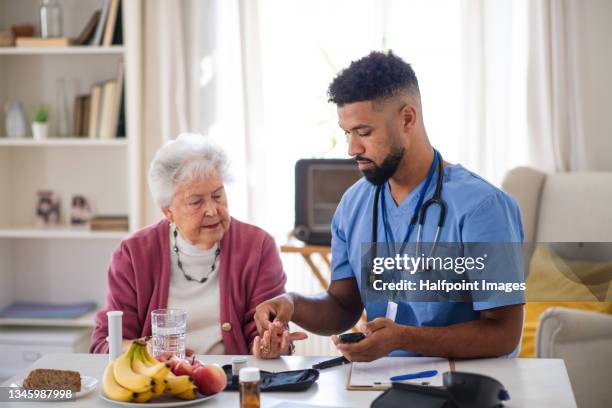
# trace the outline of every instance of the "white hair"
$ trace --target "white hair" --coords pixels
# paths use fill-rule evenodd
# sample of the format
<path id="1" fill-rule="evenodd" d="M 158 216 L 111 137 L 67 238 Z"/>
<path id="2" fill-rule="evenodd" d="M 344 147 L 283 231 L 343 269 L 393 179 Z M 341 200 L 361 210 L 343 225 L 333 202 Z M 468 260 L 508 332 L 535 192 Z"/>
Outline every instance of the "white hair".
<path id="1" fill-rule="evenodd" d="M 148 176 L 149 187 L 155 203 L 161 208 L 168 207 L 172 201 L 179 185 L 190 182 L 195 179 L 208 176 L 213 171 L 217 171 L 223 182 L 230 181 L 229 160 L 224 150 L 218 145 L 202 135 L 193 133 L 182 133 L 174 140 L 168 141 L 157 151 L 150 165 Z"/>

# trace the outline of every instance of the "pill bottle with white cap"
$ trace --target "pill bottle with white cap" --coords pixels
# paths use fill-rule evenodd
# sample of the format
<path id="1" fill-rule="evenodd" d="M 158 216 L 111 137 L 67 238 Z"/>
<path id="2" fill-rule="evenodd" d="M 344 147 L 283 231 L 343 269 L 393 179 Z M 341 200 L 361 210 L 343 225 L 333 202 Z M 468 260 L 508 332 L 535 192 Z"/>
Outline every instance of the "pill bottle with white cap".
<path id="1" fill-rule="evenodd" d="M 231 361 L 232 365 L 232 375 L 234 376 L 238 376 L 241 369 L 247 367 L 247 357 L 245 356 L 235 356 L 237 357 L 233 357 Z"/>
<path id="2" fill-rule="evenodd" d="M 239 376 L 240 404 L 240 408 L 260 408 L 260 370 L 255 367 L 246 367 L 239 370 Z"/>

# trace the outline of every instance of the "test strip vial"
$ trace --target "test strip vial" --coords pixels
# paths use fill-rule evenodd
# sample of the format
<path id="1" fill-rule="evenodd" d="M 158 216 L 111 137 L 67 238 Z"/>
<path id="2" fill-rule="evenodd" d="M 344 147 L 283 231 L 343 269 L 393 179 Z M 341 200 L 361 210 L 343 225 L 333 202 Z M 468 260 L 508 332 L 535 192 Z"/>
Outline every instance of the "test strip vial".
<path id="1" fill-rule="evenodd" d="M 122 353 L 122 321 L 123 311 L 107 311 L 108 327 L 108 337 L 107 339 L 109 347 L 109 361 L 112 361 L 119 357 Z"/>

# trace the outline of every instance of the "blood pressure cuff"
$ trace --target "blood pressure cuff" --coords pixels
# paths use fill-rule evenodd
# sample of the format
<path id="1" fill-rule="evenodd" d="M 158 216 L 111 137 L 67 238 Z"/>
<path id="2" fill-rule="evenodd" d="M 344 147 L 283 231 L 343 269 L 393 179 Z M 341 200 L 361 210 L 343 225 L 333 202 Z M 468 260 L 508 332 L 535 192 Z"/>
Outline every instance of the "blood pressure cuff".
<path id="1" fill-rule="evenodd" d="M 500 382 L 491 377 L 474 373 L 462 372 L 444 372 L 443 377 L 443 387 L 426 386 L 395 382 L 390 389 L 386 391 L 372 403 L 371 408 L 397 408 L 410 406 L 430 408 L 487 408 L 502 407 L 502 402 L 510 399 L 509 393 Z"/>
<path id="2" fill-rule="evenodd" d="M 391 388 L 387 390 L 371 403 L 372 408 L 400 408 L 408 407 L 431 408 L 457 408 L 457 405 L 453 402 L 451 394 L 444 387 L 428 387 L 402 383 L 393 383 Z"/>
<path id="3" fill-rule="evenodd" d="M 305 369 L 299 370 L 279 372 L 272 372 L 261 370 L 260 391 L 264 392 L 273 391 L 305 391 L 319 379 L 319 371 L 314 369 Z M 226 390 L 239 390 L 239 381 L 238 376 L 232 376 L 232 366 L 228 364 L 223 366 L 227 379 L 227 383 Z"/>

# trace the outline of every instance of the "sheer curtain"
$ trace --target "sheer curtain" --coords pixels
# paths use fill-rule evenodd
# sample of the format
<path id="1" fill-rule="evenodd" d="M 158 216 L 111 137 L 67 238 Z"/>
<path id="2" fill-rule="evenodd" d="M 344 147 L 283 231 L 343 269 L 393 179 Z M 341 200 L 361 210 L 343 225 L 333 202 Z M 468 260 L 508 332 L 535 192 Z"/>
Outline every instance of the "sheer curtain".
<path id="1" fill-rule="evenodd" d="M 192 118 L 197 116 L 193 109 L 193 89 L 190 77 L 192 56 L 187 40 L 191 39 L 190 35 L 183 30 L 190 8 L 188 2 L 171 3 L 163 0 L 142 1 L 144 38 L 143 61 L 144 72 L 142 102 L 143 100 L 143 134 L 142 138 L 143 164 L 143 183 L 146 187 L 148 166 L 156 151 L 163 143 L 175 137 L 178 133 L 188 131 L 192 126 Z M 145 225 L 155 222 L 161 218 L 161 211 L 153 202 L 147 188 L 142 188 Z M 174 29 L 164 29 L 170 26 Z"/>
<path id="2" fill-rule="evenodd" d="M 457 103 L 461 110 L 459 142 L 457 148 L 458 158 L 466 166 L 499 186 L 507 171 L 517 166 L 529 164 L 526 99 L 527 71 L 527 0 L 498 1 L 486 0 L 461 0 L 461 33 L 462 43 L 460 55 L 461 67 L 461 96 Z"/>
<path id="3" fill-rule="evenodd" d="M 232 214 L 243 220 L 250 220 L 254 218 L 249 212 L 250 207 L 249 192 L 256 188 L 249 188 L 248 153 L 250 134 L 246 121 L 246 89 L 244 85 L 243 48 L 241 21 L 242 8 L 237 0 L 184 0 L 173 2 L 162 0 L 143 0 L 145 45 L 143 52 L 145 64 L 143 98 L 144 103 L 143 146 L 143 182 L 145 186 L 148 166 L 156 150 L 167 141 L 174 138 L 181 132 L 198 132 L 213 138 L 231 154 L 233 182 L 228 185 Z M 146 187 L 143 192 L 145 206 L 145 220 L 147 224 L 157 221 L 162 213 L 153 202 Z M 256 79 L 250 75 L 251 82 L 256 83 Z"/>
<path id="4" fill-rule="evenodd" d="M 530 47 L 529 52 L 528 87 L 529 127 L 531 163 L 545 171 L 612 170 L 610 155 L 612 148 L 612 119 L 609 108 L 612 101 L 612 82 L 609 73 L 612 69 L 612 29 L 609 23 L 612 18 L 612 2 L 596 0 L 534 0 L 529 2 L 529 33 Z"/>

